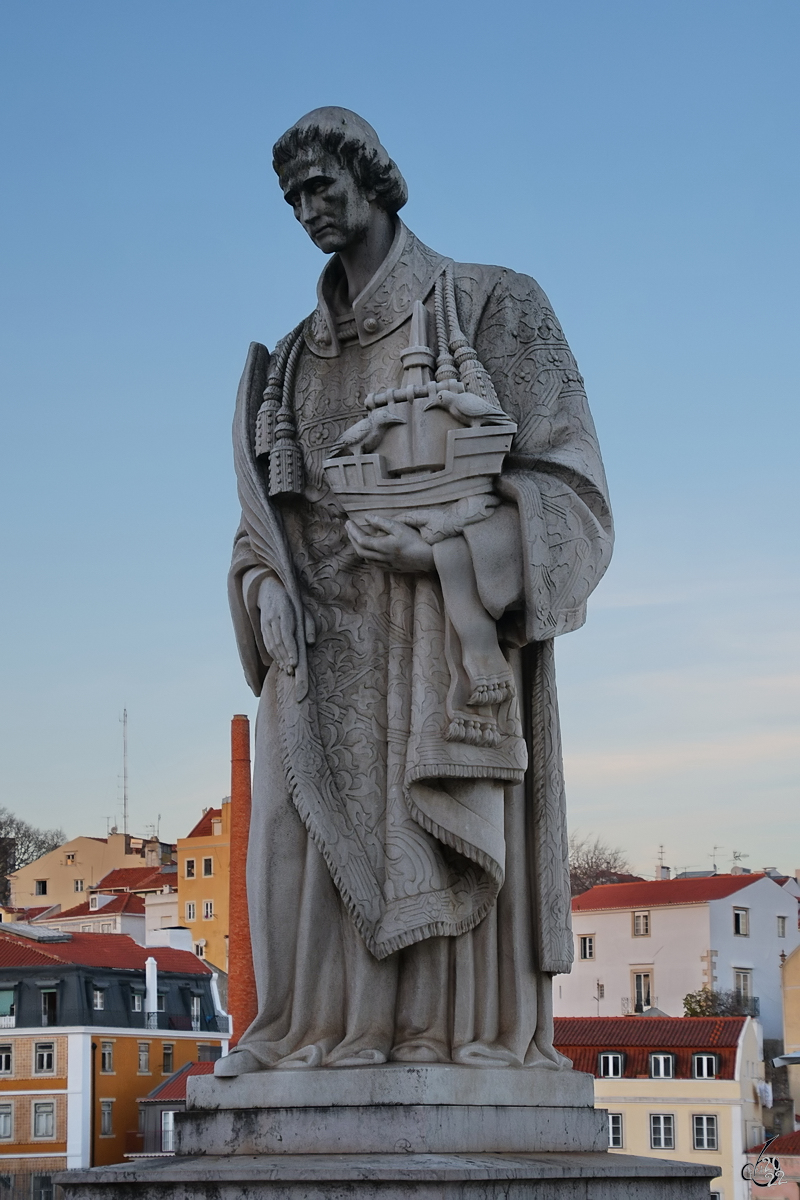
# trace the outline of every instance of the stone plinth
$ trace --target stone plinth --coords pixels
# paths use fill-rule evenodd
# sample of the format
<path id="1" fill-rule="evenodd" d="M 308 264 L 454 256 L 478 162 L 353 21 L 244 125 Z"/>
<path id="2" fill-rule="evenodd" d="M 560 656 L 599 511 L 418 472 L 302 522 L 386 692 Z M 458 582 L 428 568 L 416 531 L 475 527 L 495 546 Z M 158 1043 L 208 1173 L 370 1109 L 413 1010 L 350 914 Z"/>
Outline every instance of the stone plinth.
<path id="1" fill-rule="evenodd" d="M 570 1071 L 396 1065 L 355 1069 L 275 1070 L 228 1080 L 205 1076 L 190 1078 L 186 1113 L 176 1116 L 177 1155 L 67 1173 L 59 1177 L 68 1200 L 285 1200 L 351 1200 L 355 1198 L 493 1200 L 707 1200 L 709 1181 L 719 1169 L 607 1153 L 606 1112 L 594 1109 L 592 1076 Z"/>

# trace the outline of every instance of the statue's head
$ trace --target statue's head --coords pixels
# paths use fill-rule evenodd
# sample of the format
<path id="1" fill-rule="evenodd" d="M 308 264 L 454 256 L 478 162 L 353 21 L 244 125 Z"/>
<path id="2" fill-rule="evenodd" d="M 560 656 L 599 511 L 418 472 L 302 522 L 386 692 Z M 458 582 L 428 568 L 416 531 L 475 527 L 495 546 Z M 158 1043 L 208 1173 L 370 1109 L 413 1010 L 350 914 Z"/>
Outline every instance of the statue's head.
<path id="1" fill-rule="evenodd" d="M 365 120 L 349 110 L 336 107 L 327 107 L 314 110 L 302 118 L 279 139 L 273 149 L 273 164 L 286 200 L 292 207 L 296 217 L 319 248 L 328 253 L 342 249 L 364 233 L 377 210 L 392 216 L 407 202 L 407 188 L 401 173 L 380 142 L 375 131 Z"/>

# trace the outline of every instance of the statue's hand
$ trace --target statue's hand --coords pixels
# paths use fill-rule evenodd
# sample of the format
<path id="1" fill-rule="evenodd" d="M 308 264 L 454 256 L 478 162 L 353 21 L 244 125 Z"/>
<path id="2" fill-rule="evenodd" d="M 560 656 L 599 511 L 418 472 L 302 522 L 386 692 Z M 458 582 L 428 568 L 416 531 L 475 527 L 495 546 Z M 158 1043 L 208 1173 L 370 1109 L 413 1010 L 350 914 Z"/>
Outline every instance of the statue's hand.
<path id="1" fill-rule="evenodd" d="M 367 530 L 348 520 L 346 528 L 352 544 L 359 555 L 366 560 L 373 562 L 387 570 L 399 572 L 430 573 L 435 569 L 432 549 L 423 539 L 417 530 L 403 523 L 374 514 L 363 518 Z"/>
<path id="2" fill-rule="evenodd" d="M 268 576 L 261 584 L 258 596 L 258 602 L 261 618 L 261 629 L 267 651 L 278 665 L 289 674 L 293 674 L 298 661 L 298 655 L 295 631 L 295 614 L 292 604 L 282 583 L 273 576 Z"/>

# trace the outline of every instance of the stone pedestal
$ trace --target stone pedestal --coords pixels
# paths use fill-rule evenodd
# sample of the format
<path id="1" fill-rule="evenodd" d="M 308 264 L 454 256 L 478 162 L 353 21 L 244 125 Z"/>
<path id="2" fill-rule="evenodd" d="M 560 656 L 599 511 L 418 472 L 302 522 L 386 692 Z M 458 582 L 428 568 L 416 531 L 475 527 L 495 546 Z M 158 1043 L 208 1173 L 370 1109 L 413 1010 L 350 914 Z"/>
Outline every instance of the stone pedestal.
<path id="1" fill-rule="evenodd" d="M 544 1200 L 706 1200 L 715 1168 L 608 1154 L 605 1111 L 593 1109 L 593 1078 L 580 1072 L 398 1065 L 352 1069 L 276 1070 L 229 1080 L 205 1076 L 190 1078 L 186 1113 L 176 1116 L 177 1156 L 137 1160 L 111 1167 L 69 1172 L 59 1177 L 68 1200 L 201 1200 L 343 1200 L 354 1197 L 487 1200 L 533 1197 Z"/>

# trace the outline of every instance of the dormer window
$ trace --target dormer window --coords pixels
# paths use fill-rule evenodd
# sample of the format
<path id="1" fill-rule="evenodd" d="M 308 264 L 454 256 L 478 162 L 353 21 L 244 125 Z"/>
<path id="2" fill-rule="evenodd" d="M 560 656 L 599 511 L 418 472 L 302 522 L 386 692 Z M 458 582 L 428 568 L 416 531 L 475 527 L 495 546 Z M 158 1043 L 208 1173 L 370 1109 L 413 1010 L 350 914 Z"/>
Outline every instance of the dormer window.
<path id="1" fill-rule="evenodd" d="M 99 906 L 98 903 L 98 897 L 95 895 L 91 895 L 89 903 L 90 910 L 97 910 Z"/>
<path id="2" fill-rule="evenodd" d="M 212 836 L 217 837 L 221 836 L 222 832 L 222 822 L 221 818 L 213 818 L 212 821 Z"/>
<path id="3" fill-rule="evenodd" d="M 672 1054 L 668 1053 L 654 1053 L 650 1055 L 650 1077 L 654 1079 L 672 1079 L 674 1076 L 674 1059 Z"/>
<path id="4" fill-rule="evenodd" d="M 599 1073 L 601 1078 L 621 1078 L 623 1074 L 623 1054 L 618 1052 L 604 1052 L 599 1055 Z"/>
<path id="5" fill-rule="evenodd" d="M 699 1079 L 714 1079 L 717 1075 L 717 1056 L 714 1054 L 707 1054 L 699 1053 L 693 1055 L 693 1077 Z"/>

